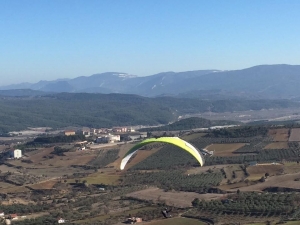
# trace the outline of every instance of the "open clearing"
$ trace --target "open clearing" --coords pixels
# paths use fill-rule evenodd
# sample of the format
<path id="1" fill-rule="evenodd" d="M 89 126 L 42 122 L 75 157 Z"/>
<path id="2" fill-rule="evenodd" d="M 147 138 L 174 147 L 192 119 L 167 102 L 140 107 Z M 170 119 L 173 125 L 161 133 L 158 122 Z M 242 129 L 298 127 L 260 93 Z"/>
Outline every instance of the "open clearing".
<path id="1" fill-rule="evenodd" d="M 238 188 L 241 191 L 261 191 L 265 189 L 266 188 L 272 187 L 276 187 L 291 188 L 300 190 L 300 181 L 293 181 L 297 178 L 300 178 L 300 172 L 293 174 L 289 174 L 274 176 L 267 178 L 265 182 L 259 183 L 256 184 Z M 237 189 L 232 189 L 233 191 L 237 191 Z"/>
<path id="2" fill-rule="evenodd" d="M 300 128 L 293 128 L 292 130 L 291 128 L 291 133 L 289 139 L 289 141 L 300 141 Z"/>
<path id="3" fill-rule="evenodd" d="M 237 155 L 233 153 L 233 152 L 242 147 L 246 144 L 244 143 L 234 143 L 230 144 L 213 144 L 206 147 L 204 148 L 210 151 L 215 151 L 214 154 L 214 156 L 228 156 Z"/>
<path id="4" fill-rule="evenodd" d="M 173 205 L 177 207 L 190 207 L 192 206 L 191 202 L 196 198 L 207 200 L 216 199 L 220 198 L 224 196 L 223 194 L 209 194 L 211 193 L 203 194 L 199 194 L 192 192 L 165 192 L 164 190 L 157 188 L 153 187 L 147 189 L 127 194 L 127 196 L 146 200 L 152 200 L 153 202 L 164 201 L 169 205 Z"/>
<path id="5" fill-rule="evenodd" d="M 53 187 L 57 182 L 57 180 L 50 180 L 48 181 L 47 181 L 39 183 L 34 184 L 29 186 L 30 188 L 37 189 L 52 189 Z"/>
<path id="6" fill-rule="evenodd" d="M 284 162 L 284 172 L 289 174 L 294 173 L 296 173 L 300 171 L 300 165 L 296 162 Z"/>
<path id="7" fill-rule="evenodd" d="M 67 179 L 68 183 L 75 183 L 75 180 L 80 180 L 81 183 L 84 180 L 86 180 L 88 184 L 99 184 L 112 185 L 116 185 L 119 183 L 120 175 L 121 174 L 117 174 L 114 172 L 104 172 L 103 170 L 100 170 L 100 171 L 89 175 L 83 178 L 73 179 Z"/>
<path id="8" fill-rule="evenodd" d="M 290 148 L 288 146 L 288 142 L 275 142 L 271 143 L 264 147 L 264 149 L 286 149 Z"/>
<path id="9" fill-rule="evenodd" d="M 249 180 L 258 180 L 267 173 L 269 173 L 269 176 L 279 175 L 283 173 L 284 171 L 284 166 L 282 165 L 257 165 L 255 166 L 251 166 L 247 167 L 247 171 L 250 175 L 250 176 L 246 178 Z"/>
<path id="10" fill-rule="evenodd" d="M 218 172 L 222 169 L 225 169 L 226 167 L 234 165 L 235 164 L 226 164 L 222 165 L 217 165 L 205 166 L 205 165 L 202 167 L 198 166 L 200 167 L 195 167 L 187 170 L 186 173 L 187 174 L 197 174 L 207 172 L 209 170 L 213 170 L 213 172 Z"/>
<path id="11" fill-rule="evenodd" d="M 31 160 L 33 162 L 31 163 L 25 163 L 20 160 L 10 160 L 9 162 L 14 165 L 17 166 L 21 166 L 24 168 L 36 168 L 38 169 L 56 167 L 67 167 L 73 165 L 85 165 L 89 162 L 96 157 L 97 153 L 96 151 L 83 151 L 69 152 L 63 153 L 66 155 L 64 156 L 59 156 L 52 154 L 53 148 L 44 148 L 46 149 L 42 149 L 31 152 L 27 154 L 28 156 L 27 160 Z"/>
<path id="12" fill-rule="evenodd" d="M 274 141 L 279 142 L 287 142 L 289 138 L 289 129 L 287 128 L 282 128 L 278 129 L 270 129 L 268 133 L 273 139 Z"/>

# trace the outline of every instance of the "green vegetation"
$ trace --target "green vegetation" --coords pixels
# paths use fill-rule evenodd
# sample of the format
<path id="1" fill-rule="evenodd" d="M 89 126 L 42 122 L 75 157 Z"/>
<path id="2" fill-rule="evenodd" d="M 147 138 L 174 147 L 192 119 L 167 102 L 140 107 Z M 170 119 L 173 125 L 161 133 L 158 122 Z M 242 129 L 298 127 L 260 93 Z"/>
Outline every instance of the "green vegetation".
<path id="1" fill-rule="evenodd" d="M 266 136 L 268 131 L 267 127 L 261 126 L 243 126 L 239 128 L 231 128 L 215 130 L 208 134 L 208 136 L 214 137 L 233 138 L 251 137 L 260 136 Z"/>
<path id="2" fill-rule="evenodd" d="M 117 159 L 119 151 L 119 149 L 109 149 L 105 150 L 99 150 L 97 157 L 87 164 L 93 166 L 97 168 L 101 168 L 104 167 L 109 164 L 113 162 Z"/>
<path id="3" fill-rule="evenodd" d="M 85 136 L 83 135 L 70 135 L 68 136 L 64 135 L 58 135 L 60 136 L 48 137 L 39 137 L 35 138 L 33 142 L 28 142 L 29 145 L 32 144 L 38 143 L 39 144 L 59 143 L 68 143 L 76 141 L 83 141 L 85 140 Z"/>
<path id="4" fill-rule="evenodd" d="M 142 131 L 160 131 L 173 130 L 171 131 L 180 130 L 187 130 L 199 128 L 207 128 L 213 126 L 232 125 L 236 124 L 240 124 L 240 123 L 235 121 L 217 120 L 208 120 L 203 118 L 195 117 L 190 117 L 192 118 L 183 119 L 179 121 L 173 123 L 169 125 L 159 127 L 151 128 L 144 128 L 139 130 Z"/>
<path id="5" fill-rule="evenodd" d="M 210 187 L 217 186 L 219 185 L 223 178 L 223 175 L 220 173 L 212 173 L 191 175 L 183 174 L 183 172 L 176 170 L 178 171 L 167 171 L 151 172 L 143 173 L 135 172 L 128 174 L 124 174 L 123 184 L 128 185 L 135 185 L 137 180 L 139 184 L 148 185 L 154 185 L 162 188 L 166 190 L 172 190 L 172 189 L 180 191 L 191 191 L 196 192 L 203 193 L 207 192 Z"/>
<path id="6" fill-rule="evenodd" d="M 224 200 L 213 200 L 209 202 L 201 201 L 199 199 L 195 199 L 192 203 L 194 207 L 198 208 L 200 210 L 204 210 L 208 211 L 212 210 L 216 212 L 221 214 L 226 213 L 237 213 L 246 214 L 267 215 L 288 216 L 296 219 L 299 215 L 294 213 L 298 213 L 299 201 L 300 197 L 299 194 L 293 193 L 286 193 L 282 194 L 280 193 L 276 194 L 264 193 L 254 193 L 241 193 L 234 195 L 229 196 L 229 198 Z"/>
<path id="7" fill-rule="evenodd" d="M 241 101 L 237 100 L 233 101 L 229 100 L 215 101 L 196 99 L 183 99 L 167 97 L 153 98 L 140 97 L 136 95 L 114 94 L 98 94 L 76 93 L 62 93 L 58 94 L 30 97 L 6 97 L 0 99 L 0 106 L 1 110 L 0 115 L 0 135 L 9 131 L 26 129 L 28 127 L 37 127 L 46 126 L 55 128 L 71 126 L 106 127 L 132 125 L 148 125 L 165 124 L 175 120 L 180 115 L 188 113 L 197 113 L 206 112 L 209 106 L 213 112 L 238 111 L 241 110 L 259 110 L 265 108 L 278 108 L 299 107 L 299 103 L 286 100 L 271 100 Z"/>

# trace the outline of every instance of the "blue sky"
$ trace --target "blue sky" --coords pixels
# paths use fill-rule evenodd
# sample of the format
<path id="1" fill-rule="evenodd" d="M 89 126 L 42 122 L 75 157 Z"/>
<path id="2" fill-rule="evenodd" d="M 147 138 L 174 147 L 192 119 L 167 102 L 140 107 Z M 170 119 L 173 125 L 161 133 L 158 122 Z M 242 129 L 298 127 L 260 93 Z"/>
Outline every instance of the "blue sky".
<path id="1" fill-rule="evenodd" d="M 223 70 L 240 69 L 261 64 L 300 64 L 300 1 L 266 0 L 169 0 L 28 0 L 0 0 L 0 77 L 0 86 L 13 83 L 28 82 L 36 82 L 40 80 L 53 80 L 59 78 L 73 78 L 79 76 L 88 76 L 93 74 L 111 71 L 128 73 L 143 76 L 166 71 L 180 71 L 210 69 L 219 69 Z"/>

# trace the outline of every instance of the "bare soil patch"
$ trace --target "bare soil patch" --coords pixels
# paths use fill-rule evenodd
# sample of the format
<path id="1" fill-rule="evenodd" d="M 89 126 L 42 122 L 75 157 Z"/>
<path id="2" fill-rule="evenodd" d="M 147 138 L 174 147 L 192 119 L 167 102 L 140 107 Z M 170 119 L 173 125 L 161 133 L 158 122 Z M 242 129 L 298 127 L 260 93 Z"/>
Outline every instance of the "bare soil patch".
<path id="1" fill-rule="evenodd" d="M 251 175 L 246 179 L 253 180 L 258 180 L 267 173 L 269 174 L 269 176 L 279 175 L 283 173 L 284 171 L 284 166 L 282 165 L 273 165 L 269 164 L 271 165 L 261 165 L 251 166 L 247 167 L 247 172 Z"/>
<path id="2" fill-rule="evenodd" d="M 34 163 L 42 161 L 44 158 L 42 157 L 50 155 L 51 152 L 54 151 L 54 147 L 49 147 L 51 148 L 46 148 L 42 149 L 27 153 L 27 156 L 28 154 L 30 160 L 34 162 Z"/>
<path id="3" fill-rule="evenodd" d="M 293 128 L 292 130 L 291 128 L 291 133 L 289 139 L 289 141 L 300 141 L 300 128 Z"/>
<path id="4" fill-rule="evenodd" d="M 50 153 L 55 149 L 52 147 L 50 148 L 46 148 L 35 151 L 28 153 L 28 157 L 27 159 L 32 161 L 32 163 L 24 163 L 20 160 L 11 160 L 10 163 L 17 166 L 21 166 L 25 168 L 31 168 L 36 167 L 34 168 L 57 167 L 67 167 L 73 165 L 85 165 L 89 162 L 96 157 L 97 152 L 95 151 L 84 151 L 64 152 L 65 156 L 58 156 Z"/>
<path id="5" fill-rule="evenodd" d="M 300 170 L 300 164 L 299 164 L 296 162 L 284 162 L 284 172 L 288 174 L 295 173 L 299 172 Z"/>
<path id="6" fill-rule="evenodd" d="M 218 172 L 222 169 L 224 169 L 229 166 L 232 166 L 232 164 L 230 165 L 226 164 L 224 165 L 214 165 L 210 166 L 196 167 L 189 169 L 186 171 L 186 174 L 197 174 L 207 172 L 209 170 L 213 170 L 214 172 Z"/>
<path id="7" fill-rule="evenodd" d="M 213 144 L 206 147 L 204 148 L 210 151 L 215 151 L 214 154 L 214 156 L 229 156 L 236 155 L 233 152 L 242 147 L 246 144 L 244 143 L 234 143 L 230 144 Z"/>
<path id="8" fill-rule="evenodd" d="M 287 142 L 289 138 L 289 129 L 287 128 L 280 128 L 278 129 L 270 129 L 268 133 L 268 135 L 272 137 L 274 141 L 279 142 Z"/>
<path id="9" fill-rule="evenodd" d="M 286 149 L 290 148 L 288 146 L 288 142 L 275 142 L 271 143 L 264 147 L 264 149 Z"/>
<path id="10" fill-rule="evenodd" d="M 70 175 L 74 173 L 79 173 L 84 171 L 80 168 L 66 167 L 52 167 L 50 166 L 45 168 L 30 169 L 26 169 L 26 171 L 30 174 L 37 175 L 37 176 L 41 175 L 45 175 L 48 177 L 60 177 L 64 175 Z M 91 170 L 85 170 L 85 172 L 94 172 Z"/>
<path id="11" fill-rule="evenodd" d="M 30 188 L 37 189 L 52 189 L 53 187 L 57 182 L 57 180 L 51 180 L 47 181 L 31 185 L 30 184 Z"/>
<path id="12" fill-rule="evenodd" d="M 200 194 L 192 192 L 165 192 L 164 190 L 157 188 L 152 187 L 147 189 L 135 192 L 126 195 L 128 196 L 140 199 L 148 200 L 152 200 L 154 202 L 164 201 L 169 205 L 173 205 L 179 207 L 188 207 L 192 206 L 191 202 L 196 198 L 207 200 L 217 199 L 222 197 L 225 195 L 221 194 L 209 194 L 211 193 L 204 194 Z"/>
<path id="13" fill-rule="evenodd" d="M 300 186 L 299 181 L 293 181 L 297 178 L 300 178 L 300 171 L 299 173 L 274 176 L 267 178 L 265 182 L 259 183 L 253 185 L 237 188 L 241 191 L 261 191 L 265 189 L 266 188 L 272 187 L 276 187 L 291 188 L 300 190 Z M 238 189 L 233 189 L 231 190 L 235 191 Z"/>

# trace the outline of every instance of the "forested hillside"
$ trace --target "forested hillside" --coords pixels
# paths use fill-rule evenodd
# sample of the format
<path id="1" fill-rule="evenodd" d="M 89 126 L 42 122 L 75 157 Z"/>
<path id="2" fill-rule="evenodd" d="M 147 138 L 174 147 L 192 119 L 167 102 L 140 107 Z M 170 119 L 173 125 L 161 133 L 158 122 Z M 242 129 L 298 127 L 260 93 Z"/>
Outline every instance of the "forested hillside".
<path id="1" fill-rule="evenodd" d="M 299 103 L 288 101 L 278 100 L 267 101 L 269 100 L 245 101 L 212 101 L 196 99 L 183 99 L 167 97 L 155 98 L 148 98 L 135 95 L 115 94 L 94 94 L 78 93 L 76 94 L 66 93 L 33 97 L 2 97 L 0 100 L 0 133 L 4 133 L 10 131 L 24 129 L 29 126 L 33 127 L 40 126 L 49 126 L 55 128 L 59 127 L 72 126 L 106 127 L 132 125 L 149 125 L 166 124 L 177 120 L 178 116 L 187 113 L 206 112 L 211 105 L 212 111 L 218 112 L 247 110 L 259 110 L 263 108 L 276 108 L 299 107 Z"/>
<path id="2" fill-rule="evenodd" d="M 163 131 L 170 130 L 174 131 L 181 130 L 187 130 L 199 128 L 208 128 L 212 126 L 232 125 L 239 124 L 241 123 L 235 121 L 219 120 L 210 120 L 202 118 L 196 117 L 190 117 L 192 118 L 183 119 L 175 122 L 169 125 L 159 127 L 151 128 L 144 128 L 139 130 L 142 131 Z"/>

